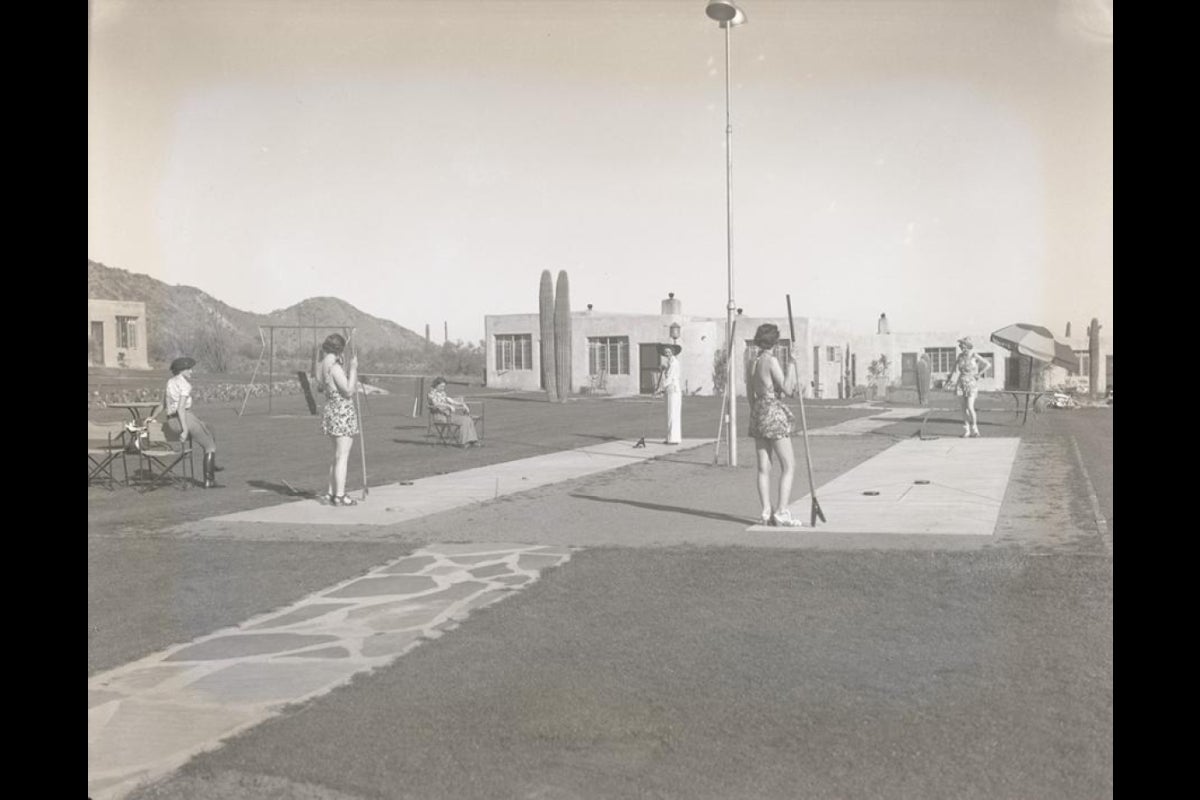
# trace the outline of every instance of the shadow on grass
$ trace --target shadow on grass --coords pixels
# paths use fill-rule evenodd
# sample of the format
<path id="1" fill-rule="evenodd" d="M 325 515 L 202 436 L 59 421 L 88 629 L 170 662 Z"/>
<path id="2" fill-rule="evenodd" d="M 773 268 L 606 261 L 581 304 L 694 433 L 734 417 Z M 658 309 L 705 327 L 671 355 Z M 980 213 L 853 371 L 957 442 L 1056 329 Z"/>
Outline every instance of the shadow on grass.
<path id="1" fill-rule="evenodd" d="M 745 525 L 751 524 L 755 521 L 745 517 L 741 517 L 715 512 L 711 512 L 688 508 L 648 502 L 616 498 L 608 498 L 571 492 L 570 497 L 604 503 L 627 505 L 645 509 L 700 517 L 708 519 L 733 522 Z"/>

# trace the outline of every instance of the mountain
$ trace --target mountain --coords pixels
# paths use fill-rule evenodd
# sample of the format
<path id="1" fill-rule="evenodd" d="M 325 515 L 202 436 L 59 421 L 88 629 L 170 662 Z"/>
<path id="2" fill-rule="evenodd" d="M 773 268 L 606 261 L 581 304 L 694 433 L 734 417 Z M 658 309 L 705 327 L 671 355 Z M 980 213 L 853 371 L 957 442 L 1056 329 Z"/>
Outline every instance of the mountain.
<path id="1" fill-rule="evenodd" d="M 169 285 L 149 276 L 107 266 L 88 259 L 88 298 L 95 299 L 139 301 L 146 304 L 146 326 L 149 354 L 152 362 L 164 362 L 181 353 L 197 351 L 199 338 L 218 336 L 229 342 L 231 351 L 247 358 L 256 358 L 261 349 L 258 325 L 318 324 L 329 330 L 276 332 L 277 346 L 291 350 L 303 349 L 321 341 L 326 334 L 344 326 L 356 326 L 355 339 L 360 350 L 387 349 L 399 352 L 410 352 L 427 348 L 424 338 L 392 321 L 372 316 L 337 298 L 329 297 L 309 298 L 288 308 L 264 314 L 257 314 L 236 309 L 194 287 Z"/>

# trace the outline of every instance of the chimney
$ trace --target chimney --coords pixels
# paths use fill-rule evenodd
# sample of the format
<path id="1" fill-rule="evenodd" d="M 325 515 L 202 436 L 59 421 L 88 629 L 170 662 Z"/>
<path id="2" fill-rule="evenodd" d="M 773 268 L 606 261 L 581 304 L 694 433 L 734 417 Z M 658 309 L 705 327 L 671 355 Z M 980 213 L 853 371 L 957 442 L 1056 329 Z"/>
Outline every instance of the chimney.
<path id="1" fill-rule="evenodd" d="M 663 300 L 661 306 L 661 312 L 663 316 L 678 315 L 682 315 L 682 310 L 681 301 L 675 298 L 674 292 L 670 292 L 667 299 Z"/>
<path id="2" fill-rule="evenodd" d="M 1071 338 L 1071 321 L 1067 321 L 1065 329 L 1065 338 Z"/>
<path id="3" fill-rule="evenodd" d="M 882 312 L 877 323 L 877 334 L 890 334 L 890 325 L 885 313 Z"/>

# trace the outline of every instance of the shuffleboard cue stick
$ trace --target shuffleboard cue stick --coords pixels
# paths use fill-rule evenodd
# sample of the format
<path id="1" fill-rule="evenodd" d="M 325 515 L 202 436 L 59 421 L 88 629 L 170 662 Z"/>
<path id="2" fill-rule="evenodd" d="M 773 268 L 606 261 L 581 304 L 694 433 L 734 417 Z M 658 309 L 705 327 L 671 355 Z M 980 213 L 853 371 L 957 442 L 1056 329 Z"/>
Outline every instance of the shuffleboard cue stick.
<path id="1" fill-rule="evenodd" d="M 818 517 L 823 523 L 827 521 L 820 507 L 816 494 L 806 421 L 806 417 L 802 386 L 800 384 L 800 377 L 797 373 L 798 395 L 808 477 L 810 487 L 811 507 L 810 524 L 815 527 Z M 787 303 L 789 327 L 791 338 L 791 347 L 794 347 L 796 343 L 794 323 L 790 298 L 790 294 L 786 295 Z M 798 368 L 789 350 L 789 359 L 792 363 L 794 370 Z"/>

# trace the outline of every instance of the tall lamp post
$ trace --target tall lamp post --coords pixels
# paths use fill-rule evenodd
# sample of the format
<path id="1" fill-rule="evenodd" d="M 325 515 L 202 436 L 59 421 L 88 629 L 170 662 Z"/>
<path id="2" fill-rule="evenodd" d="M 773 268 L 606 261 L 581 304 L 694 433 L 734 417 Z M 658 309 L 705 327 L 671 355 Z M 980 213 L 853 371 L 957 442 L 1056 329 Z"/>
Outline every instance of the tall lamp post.
<path id="1" fill-rule="evenodd" d="M 730 466 L 737 467 L 736 420 L 736 392 L 735 375 L 736 349 L 732 343 L 735 310 L 732 235 L 732 127 L 730 107 L 731 92 L 730 71 L 730 34 L 732 27 L 746 23 L 746 17 L 740 8 L 730 0 L 709 0 L 705 12 L 708 17 L 718 23 L 725 33 L 726 160 L 727 230 L 727 277 L 728 291 L 726 340 L 729 354 L 726 381 L 728 404 L 729 433 L 728 442 L 728 460 Z"/>

